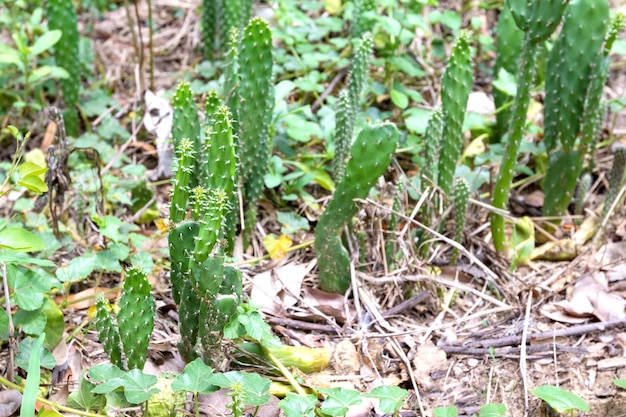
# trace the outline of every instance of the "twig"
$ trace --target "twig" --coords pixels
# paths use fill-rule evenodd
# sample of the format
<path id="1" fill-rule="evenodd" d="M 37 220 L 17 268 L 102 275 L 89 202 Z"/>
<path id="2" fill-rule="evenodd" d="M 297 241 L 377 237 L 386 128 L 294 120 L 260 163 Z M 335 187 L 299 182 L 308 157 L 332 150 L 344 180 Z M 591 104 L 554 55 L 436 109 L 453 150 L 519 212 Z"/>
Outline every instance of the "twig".
<path id="1" fill-rule="evenodd" d="M 532 288 L 528 293 L 528 297 L 526 307 L 522 332 L 522 337 L 520 349 L 520 359 L 519 364 L 523 387 L 524 395 L 524 417 L 528 416 L 529 404 L 528 386 L 527 375 L 527 355 L 526 357 L 527 349 L 528 329 L 530 322 L 530 317 L 532 302 Z"/>
<path id="2" fill-rule="evenodd" d="M 311 106 L 311 110 L 314 114 L 321 106 L 326 97 L 333 91 L 338 83 L 344 78 L 347 73 L 347 69 L 343 69 L 336 75 L 323 92 Z"/>
<path id="3" fill-rule="evenodd" d="M 474 348 L 459 346 L 442 345 L 438 347 L 446 353 L 473 356 L 483 356 L 487 355 L 491 356 L 500 357 L 517 354 L 520 354 L 521 350 L 521 346 L 509 346 L 497 348 Z M 586 354 L 590 353 L 586 349 L 573 347 L 561 344 L 554 344 L 550 343 L 548 344 L 530 345 L 526 347 L 526 352 L 533 354 L 547 352 L 545 353 L 550 353 L 554 350 L 563 353 Z"/>

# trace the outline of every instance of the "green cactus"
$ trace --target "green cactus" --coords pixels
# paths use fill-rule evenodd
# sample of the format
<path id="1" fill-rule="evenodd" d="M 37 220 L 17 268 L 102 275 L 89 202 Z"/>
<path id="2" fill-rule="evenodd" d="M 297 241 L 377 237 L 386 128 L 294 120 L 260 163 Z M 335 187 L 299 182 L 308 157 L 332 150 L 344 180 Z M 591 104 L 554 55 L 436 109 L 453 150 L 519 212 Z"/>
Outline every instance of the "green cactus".
<path id="1" fill-rule="evenodd" d="M 605 219 L 610 213 L 611 208 L 623 185 L 624 177 L 624 173 L 626 165 L 626 147 L 617 141 L 613 146 L 613 161 L 611 169 L 608 179 L 609 181 L 609 187 L 604 201 L 604 205 L 602 213 L 602 219 Z"/>
<path id="2" fill-rule="evenodd" d="M 373 45 L 373 39 L 372 34 L 368 32 L 362 36 L 356 46 L 350 68 L 350 77 L 348 85 L 348 93 L 355 118 L 361 109 L 362 96 L 364 87 L 368 79 L 369 67 L 369 60 L 372 53 Z M 354 122 L 351 124 L 354 126 Z"/>
<path id="3" fill-rule="evenodd" d="M 219 16 L 222 5 L 222 0 L 202 0 L 202 36 L 204 55 L 207 60 L 213 60 L 215 57 L 216 44 L 220 34 L 220 25 Z"/>
<path id="4" fill-rule="evenodd" d="M 365 32 L 371 31 L 373 24 L 373 14 L 376 9 L 376 0 L 353 0 L 354 5 L 353 16 L 350 25 L 350 34 L 353 39 L 361 37 Z"/>
<path id="5" fill-rule="evenodd" d="M 213 124 L 214 115 L 221 103 L 218 93 L 214 90 L 210 90 L 207 94 L 205 101 L 205 111 L 206 123 Z"/>
<path id="6" fill-rule="evenodd" d="M 367 126 L 361 131 L 351 149 L 351 156 L 347 164 L 345 176 L 338 185 L 332 199 L 321 217 L 315 230 L 315 245 L 322 290 L 344 294 L 350 285 L 349 258 L 347 250 L 343 247 L 340 237 L 341 232 L 358 210 L 354 198 L 365 198 L 376 181 L 386 171 L 398 140 L 398 132 L 394 125 L 385 123 L 377 126 Z"/>
<path id="7" fill-rule="evenodd" d="M 181 140 L 185 138 L 189 139 L 193 146 L 194 155 L 198 156 L 201 155 L 201 146 L 202 142 L 201 129 L 197 106 L 193 99 L 189 84 L 185 81 L 180 81 L 174 94 L 172 103 L 174 108 L 172 126 L 172 138 L 175 151 L 179 149 Z M 193 173 L 190 179 L 190 185 L 192 188 L 198 184 L 197 180 L 199 177 L 200 173 L 198 164 L 193 164 Z"/>
<path id="8" fill-rule="evenodd" d="M 196 157 L 193 147 L 193 143 L 187 138 L 181 138 L 179 145 L 176 149 L 178 160 L 177 172 L 173 182 L 172 201 L 170 207 L 170 220 L 175 223 L 183 221 L 186 215 L 190 189 L 191 178 L 194 174 L 194 170 Z"/>
<path id="9" fill-rule="evenodd" d="M 467 182 L 464 178 L 457 178 L 454 187 L 454 202 L 455 224 L 455 231 L 454 238 L 457 243 L 462 244 L 463 233 L 465 228 L 467 208 L 469 200 L 469 186 Z M 459 254 L 458 250 L 455 246 L 450 264 L 455 265 Z"/>
<path id="10" fill-rule="evenodd" d="M 104 350 L 110 358 L 112 364 L 122 369 L 125 368 L 122 358 L 121 341 L 118 329 L 114 322 L 110 312 L 110 306 L 108 301 L 102 293 L 98 293 L 96 300 L 96 320 L 95 325 L 98 332 L 99 339 L 103 346 Z"/>
<path id="11" fill-rule="evenodd" d="M 472 64 L 470 54 L 470 36 L 466 33 L 461 33 L 458 38 L 453 48 L 448 65 L 443 76 L 441 91 L 443 116 L 445 120 L 442 131 L 441 150 L 438 168 L 438 179 L 437 183 L 445 195 L 449 195 L 452 190 L 454 174 L 463 146 L 463 139 L 462 128 L 465 116 L 468 98 L 471 91 L 473 80 Z"/>
<path id="12" fill-rule="evenodd" d="M 197 223 L 192 221 L 188 221 L 177 225 L 169 231 L 168 237 L 171 265 L 170 278 L 172 285 L 172 295 L 174 300 L 177 305 L 181 305 L 181 295 L 185 288 L 185 283 L 190 272 L 190 259 L 195 247 L 195 238 L 198 234 L 199 227 Z"/>
<path id="13" fill-rule="evenodd" d="M 77 25 L 77 14 L 72 0 L 47 0 L 47 6 L 48 28 L 51 30 L 58 29 L 63 32 L 62 36 L 54 48 L 54 56 L 56 64 L 68 71 L 69 77 L 60 81 L 61 88 L 63 95 L 63 99 L 66 109 L 63 114 L 66 130 L 68 135 L 76 137 L 78 134 L 78 116 L 76 107 L 78 100 L 80 85 L 79 42 L 79 35 Z"/>
<path id="14" fill-rule="evenodd" d="M 272 70 L 273 65 L 272 38 L 272 33 L 267 22 L 260 18 L 253 18 L 247 25 L 242 36 L 239 59 L 239 86 L 238 90 L 240 99 L 239 118 L 239 132 L 241 167 L 241 177 L 247 213 L 246 222 L 248 226 L 256 222 L 256 203 L 262 192 L 264 183 L 263 178 L 267 168 L 267 160 L 271 150 L 269 130 L 274 104 L 274 94 Z"/>
<path id="15" fill-rule="evenodd" d="M 424 150 L 425 162 L 422 168 L 423 172 L 422 177 L 424 177 L 431 181 L 436 187 L 438 179 L 438 168 L 442 134 L 444 122 L 443 119 L 443 113 L 441 109 L 435 109 L 431 115 L 425 133 Z"/>
<path id="16" fill-rule="evenodd" d="M 582 215 L 583 213 L 584 200 L 591 186 L 592 179 L 590 173 L 585 173 L 581 178 L 578 184 L 575 199 L 575 208 L 574 213 L 577 215 Z"/>
<path id="17" fill-rule="evenodd" d="M 542 213 L 547 216 L 563 215 L 571 201 L 575 186 L 583 167 L 583 161 L 587 152 L 587 143 L 577 143 L 577 138 L 581 128 L 585 107 L 594 112 L 599 107 L 606 75 L 603 70 L 603 52 L 602 47 L 607 27 L 609 12 L 608 0 L 573 0 L 566 10 L 564 24 L 557 40 L 550 54 L 546 79 L 546 91 L 544 111 L 544 142 L 551 158 L 544 184 L 545 200 Z M 587 114 L 589 121 L 593 123 L 593 115 Z M 585 31 L 579 29 L 584 21 Z"/>
<path id="18" fill-rule="evenodd" d="M 239 108 L 240 104 L 239 85 L 239 49 L 238 34 L 239 32 L 237 28 L 232 28 L 229 34 L 228 50 L 225 59 L 225 63 L 223 93 L 226 105 L 229 107 L 232 117 L 235 121 L 239 122 Z M 238 132 L 241 125 L 237 125 Z"/>
<path id="19" fill-rule="evenodd" d="M 540 2 L 532 0 L 508 0 L 507 2 L 518 27 L 525 32 L 523 45 L 519 61 L 519 71 L 517 77 L 517 91 L 512 110 L 506 146 L 493 191 L 493 207 L 502 210 L 506 208 L 515 165 L 526 122 L 526 115 L 530 101 L 530 91 L 533 84 L 535 73 L 535 61 L 539 43 L 549 37 L 558 25 L 568 1 L 564 0 L 544 0 Z M 506 247 L 505 226 L 503 217 L 494 211 L 491 216 L 491 228 L 495 248 L 499 251 L 504 251 Z"/>
<path id="20" fill-rule="evenodd" d="M 353 133 L 354 121 L 356 118 L 351 105 L 348 91 L 344 89 L 341 91 L 337 100 L 337 107 L 335 112 L 336 116 L 336 123 L 334 139 L 334 143 L 335 149 L 333 159 L 333 173 L 335 182 L 338 183 L 344 175 L 345 169 L 345 164 L 349 156 L 349 152 Z"/>
<path id="21" fill-rule="evenodd" d="M 511 74 L 517 74 L 517 59 L 520 55 L 524 34 L 516 25 L 512 15 L 508 7 L 503 7 L 499 16 L 497 28 L 497 52 L 493 70 L 494 78 L 498 76 L 501 69 L 505 70 Z M 498 137 L 502 137 L 506 132 L 509 123 L 511 110 L 504 107 L 507 103 L 513 100 L 513 97 L 496 88 L 493 88 L 494 101 L 495 107 L 500 110 L 496 114 L 496 129 Z"/>
<path id="22" fill-rule="evenodd" d="M 138 268 L 127 268 L 122 295 L 119 302 L 120 310 L 117 317 L 119 332 L 127 362 L 128 369 L 142 369 L 146 361 L 149 339 L 154 326 L 155 302 L 151 292 L 151 287 L 145 272 Z"/>

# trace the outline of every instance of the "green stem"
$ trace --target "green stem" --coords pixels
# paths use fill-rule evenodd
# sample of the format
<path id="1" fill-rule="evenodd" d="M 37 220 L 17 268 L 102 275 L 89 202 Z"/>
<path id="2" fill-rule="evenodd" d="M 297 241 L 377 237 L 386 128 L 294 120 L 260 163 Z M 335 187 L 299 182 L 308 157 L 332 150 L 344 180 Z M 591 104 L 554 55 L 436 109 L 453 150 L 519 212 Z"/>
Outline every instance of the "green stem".
<path id="1" fill-rule="evenodd" d="M 37 397 L 36 401 L 42 404 L 49 406 L 55 410 L 78 415 L 86 417 L 102 417 L 102 415 L 88 412 L 64 406 L 58 404 L 41 397 Z M 20 386 L 9 381 L 1 376 L 0 377 L 0 384 L 5 386 L 11 389 L 17 390 L 23 394 L 23 387 Z"/>
<path id="2" fill-rule="evenodd" d="M 514 105 L 512 111 L 506 147 L 495 185 L 492 204 L 495 208 L 504 210 L 507 204 L 519 147 L 523 136 L 527 112 L 530 101 L 530 94 L 536 67 L 535 59 L 537 52 L 537 43 L 530 41 L 527 34 L 522 49 L 522 55 L 520 61 L 520 71 L 517 81 L 517 91 Z M 506 243 L 504 218 L 495 212 L 491 214 L 491 228 L 495 249 L 500 252 L 505 251 Z"/>

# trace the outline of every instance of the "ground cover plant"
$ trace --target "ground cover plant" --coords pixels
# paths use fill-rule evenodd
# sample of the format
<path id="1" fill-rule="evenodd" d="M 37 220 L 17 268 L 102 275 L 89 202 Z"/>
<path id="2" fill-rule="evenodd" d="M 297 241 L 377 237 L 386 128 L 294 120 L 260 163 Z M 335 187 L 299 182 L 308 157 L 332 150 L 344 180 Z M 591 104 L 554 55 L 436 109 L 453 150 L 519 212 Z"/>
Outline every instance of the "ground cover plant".
<path id="1" fill-rule="evenodd" d="M 215 415 L 306 416 L 391 415 L 395 416 L 620 415 L 625 414 L 624 312 L 626 115 L 624 6 L 611 0 L 479 1 L 416 0 L 192 1 L 136 1 L 9 0 L 0 5 L 0 272 L 3 279 L 0 316 L 0 415 Z"/>

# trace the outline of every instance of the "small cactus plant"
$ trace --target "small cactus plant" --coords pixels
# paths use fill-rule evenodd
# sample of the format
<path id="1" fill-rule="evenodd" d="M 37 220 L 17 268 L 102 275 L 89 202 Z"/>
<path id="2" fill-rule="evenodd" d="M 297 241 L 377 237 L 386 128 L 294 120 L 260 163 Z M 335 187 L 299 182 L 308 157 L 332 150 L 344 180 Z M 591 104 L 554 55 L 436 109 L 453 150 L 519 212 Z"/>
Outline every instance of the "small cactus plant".
<path id="1" fill-rule="evenodd" d="M 463 233 L 465 229 L 467 208 L 469 200 L 469 187 L 467 181 L 463 178 L 457 178 L 454 187 L 454 202 L 455 224 L 455 231 L 454 238 L 457 243 L 462 244 Z M 450 264 L 455 264 L 459 254 L 458 250 L 455 246 Z"/>
<path id="2" fill-rule="evenodd" d="M 54 57 L 57 65 L 65 69 L 68 73 L 69 77 L 60 81 L 63 98 L 66 108 L 63 115 L 67 133 L 71 136 L 77 136 L 78 132 L 78 116 L 76 107 L 78 100 L 80 85 L 79 42 L 79 35 L 77 25 L 77 14 L 72 0 L 48 0 L 47 7 L 48 26 L 50 30 L 57 29 L 61 30 L 63 34 L 54 49 Z"/>
<path id="3" fill-rule="evenodd" d="M 497 209 L 505 209 L 507 203 L 515 165 L 526 122 L 526 116 L 530 100 L 530 93 L 534 80 L 536 65 L 535 60 L 540 43 L 549 37 L 554 31 L 560 22 L 569 0 L 544 0 L 540 2 L 532 0 L 508 0 L 507 4 L 518 28 L 524 32 L 524 39 L 519 61 L 519 71 L 517 77 L 517 90 L 510 118 L 507 143 L 501 164 L 495 181 L 492 204 Z M 495 249 L 502 252 L 506 249 L 505 225 L 503 216 L 494 211 L 491 216 L 491 229 Z"/>
<path id="4" fill-rule="evenodd" d="M 124 369 L 143 369 L 146 359 L 149 340 L 154 326 L 155 302 L 151 292 L 151 287 L 146 275 L 141 269 L 133 267 L 126 270 L 126 274 L 122 293 L 119 303 L 119 311 L 116 317 L 117 328 L 110 314 L 107 303 L 102 295 L 98 296 L 97 303 L 96 329 L 98 329 L 100 339 L 113 364 Z M 122 362 L 122 348 L 126 359 L 126 363 Z"/>
<path id="5" fill-rule="evenodd" d="M 388 166 L 398 141 L 398 132 L 394 125 L 386 123 L 376 126 L 367 126 L 359 134 L 351 149 L 351 155 L 346 166 L 345 175 L 337 187 L 332 199 L 321 216 L 315 231 L 315 250 L 317 255 L 321 286 L 322 290 L 338 293 L 345 293 L 349 287 L 350 281 L 349 264 L 350 260 L 348 252 L 342 244 L 340 236 L 342 231 L 358 210 L 354 198 L 365 198 L 377 179 L 384 173 Z"/>

